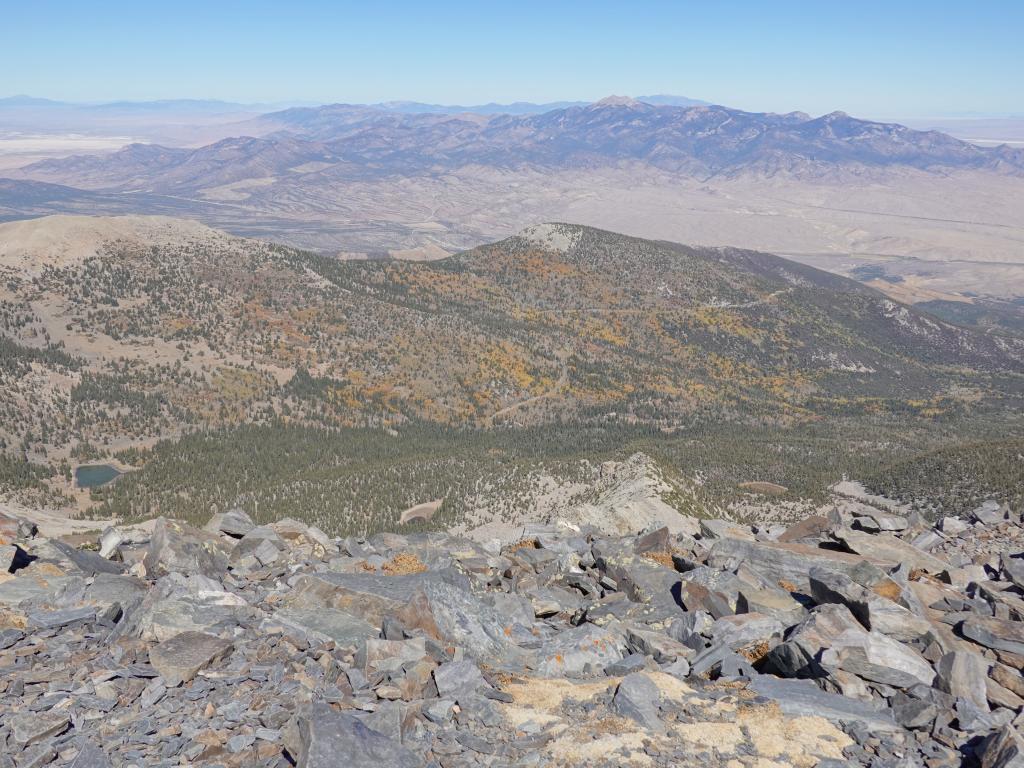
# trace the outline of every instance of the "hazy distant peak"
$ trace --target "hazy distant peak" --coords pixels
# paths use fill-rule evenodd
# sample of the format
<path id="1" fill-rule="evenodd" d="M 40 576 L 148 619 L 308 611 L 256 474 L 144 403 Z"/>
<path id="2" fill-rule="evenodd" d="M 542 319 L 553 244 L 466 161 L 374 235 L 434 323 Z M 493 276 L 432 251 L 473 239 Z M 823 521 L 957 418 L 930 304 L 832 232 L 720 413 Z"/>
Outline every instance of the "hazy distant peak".
<path id="1" fill-rule="evenodd" d="M 711 103 L 703 100 L 690 98 L 685 96 L 681 96 L 666 94 L 655 94 L 651 95 L 642 95 L 636 97 L 640 102 L 654 106 L 696 107 L 697 106 L 711 106 Z"/>
<path id="2" fill-rule="evenodd" d="M 611 95 L 594 103 L 594 107 L 624 107 L 637 108 L 645 106 L 643 102 L 628 96 Z"/>
<path id="3" fill-rule="evenodd" d="M 13 96 L 0 98 L 0 107 L 22 107 L 59 106 L 63 103 L 61 102 L 43 98 L 38 98 L 23 94 L 19 94 Z"/>

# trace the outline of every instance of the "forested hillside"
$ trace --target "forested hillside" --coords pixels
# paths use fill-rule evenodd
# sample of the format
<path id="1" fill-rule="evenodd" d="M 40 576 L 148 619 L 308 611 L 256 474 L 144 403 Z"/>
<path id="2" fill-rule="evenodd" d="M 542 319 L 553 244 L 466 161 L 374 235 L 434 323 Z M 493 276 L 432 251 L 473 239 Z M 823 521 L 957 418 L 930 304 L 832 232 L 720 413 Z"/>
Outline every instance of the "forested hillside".
<path id="1" fill-rule="evenodd" d="M 47 503 L 94 504 L 72 487 L 71 466 L 113 458 L 122 469 L 142 469 L 101 492 L 104 511 L 138 518 L 159 509 L 190 517 L 229 503 L 266 504 L 333 524 L 371 529 L 409 504 L 445 496 L 445 515 L 471 507 L 469 485 L 541 466 L 570 482 L 577 462 L 643 450 L 681 477 L 703 472 L 716 499 L 727 498 L 742 481 L 767 480 L 811 496 L 845 473 L 879 469 L 881 459 L 934 449 L 942 435 L 988 440 L 999 422 L 1018 436 L 1024 380 L 1024 339 L 959 327 L 895 302 L 857 283 L 767 254 L 648 241 L 579 226 L 541 225 L 509 239 L 436 262 L 347 262 L 159 220 L 138 237 L 123 229 L 89 249 L 55 248 L 37 254 L 9 249 L 0 261 L 1 383 L 0 422 L 7 493 L 35 489 Z"/>

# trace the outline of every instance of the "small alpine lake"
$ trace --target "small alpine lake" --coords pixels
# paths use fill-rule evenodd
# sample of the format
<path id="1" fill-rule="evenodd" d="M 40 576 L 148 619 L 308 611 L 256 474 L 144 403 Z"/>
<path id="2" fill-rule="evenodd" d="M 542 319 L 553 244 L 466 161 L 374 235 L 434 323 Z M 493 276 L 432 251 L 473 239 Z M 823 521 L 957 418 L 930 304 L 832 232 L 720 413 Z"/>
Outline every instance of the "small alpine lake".
<path id="1" fill-rule="evenodd" d="M 122 474 L 119 470 L 110 465 L 104 464 L 97 464 L 95 465 L 81 465 L 75 469 L 75 479 L 76 485 L 80 488 L 94 488 L 102 486 L 114 480 Z"/>

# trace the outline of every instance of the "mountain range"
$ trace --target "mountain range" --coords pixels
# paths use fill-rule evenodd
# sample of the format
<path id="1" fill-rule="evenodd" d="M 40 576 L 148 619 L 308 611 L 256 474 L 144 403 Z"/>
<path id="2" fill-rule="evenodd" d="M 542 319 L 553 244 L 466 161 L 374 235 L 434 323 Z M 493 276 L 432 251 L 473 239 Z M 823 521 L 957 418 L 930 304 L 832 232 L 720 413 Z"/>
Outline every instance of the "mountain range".
<path id="1" fill-rule="evenodd" d="M 320 102 L 262 103 L 233 102 L 215 99 L 167 99 L 144 101 L 123 100 L 88 102 L 69 102 L 20 94 L 13 96 L 0 98 L 0 112 L 13 110 L 47 108 L 85 111 L 120 111 L 194 113 L 270 112 L 291 106 L 319 106 Z M 365 105 L 371 108 L 404 113 L 467 113 L 490 114 L 523 114 L 538 113 L 575 106 L 584 106 L 590 103 L 585 101 L 561 101 L 541 103 L 522 101 L 507 103 L 492 102 L 474 105 L 460 105 L 429 103 L 407 100 L 395 100 Z M 656 105 L 686 106 L 709 105 L 709 102 L 683 96 L 657 94 L 636 97 L 638 101 Z"/>
<path id="2" fill-rule="evenodd" d="M 1024 148 L 982 147 L 937 132 L 857 119 L 842 113 L 824 115 L 751 113 L 714 105 L 675 106 L 676 97 L 610 97 L 596 103 L 536 111 L 529 107 L 440 107 L 410 104 L 295 107 L 231 122 L 229 116 L 212 116 L 200 126 L 161 127 L 177 135 L 218 137 L 195 147 L 132 142 L 117 151 L 47 159 L 5 172 L 0 182 L 0 218 L 13 219 L 57 213 L 154 214 L 193 218 L 236 234 L 262 238 L 344 257 L 439 258 L 507 235 L 539 220 L 554 219 L 615 229 L 636 235 L 781 253 L 847 276 L 860 277 L 902 301 L 1012 301 L 1024 295 L 1024 266 L 1019 247 L 1024 228 L 1016 201 L 1024 191 Z"/>
<path id="3" fill-rule="evenodd" d="M 859 120 L 838 111 L 815 119 L 803 113 L 776 114 L 750 113 L 718 106 L 656 106 L 633 99 L 613 97 L 589 105 L 560 108 L 537 114 L 453 114 L 441 112 L 408 112 L 355 105 L 293 108 L 260 116 L 237 127 L 261 137 L 240 136 L 195 149 L 133 144 L 111 155 L 74 157 L 31 164 L 18 176 L 94 189 L 137 190 L 164 192 L 193 191 L 240 180 L 314 173 L 323 179 L 359 179 L 396 175 L 437 174 L 475 165 L 509 169 L 527 168 L 552 169 L 585 168 L 635 161 L 694 178 L 747 172 L 815 176 L 834 173 L 837 168 L 883 169 L 904 167 L 935 172 L 957 169 L 982 169 L 1014 174 L 1024 173 L 1024 150 L 1006 147 L 982 148 L 936 132 L 913 131 L 902 126 Z"/>

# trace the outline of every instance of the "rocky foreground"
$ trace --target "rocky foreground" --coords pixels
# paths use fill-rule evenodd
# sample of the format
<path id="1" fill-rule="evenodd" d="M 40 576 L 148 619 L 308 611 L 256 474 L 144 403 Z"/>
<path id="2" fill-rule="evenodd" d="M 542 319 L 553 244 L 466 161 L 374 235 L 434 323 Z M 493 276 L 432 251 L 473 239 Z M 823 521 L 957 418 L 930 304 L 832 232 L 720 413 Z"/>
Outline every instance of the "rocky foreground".
<path id="1" fill-rule="evenodd" d="M 622 538 L 568 525 L 526 526 L 519 542 L 504 546 L 437 534 L 338 539 L 291 520 L 258 527 L 240 510 L 216 515 L 202 531 L 161 518 L 146 541 L 135 531 L 108 529 L 94 541 L 44 539 L 24 520 L 0 519 L 0 610 L 0 768 L 53 765 L 100 766 L 527 766 L 939 766 L 972 765 L 993 768 L 1024 765 L 1024 677 L 1024 528 L 1019 514 L 989 503 L 967 520 L 945 518 L 935 526 L 849 501 L 791 526 L 746 527 L 720 520 L 688 521 L 688 534 L 664 528 Z"/>

